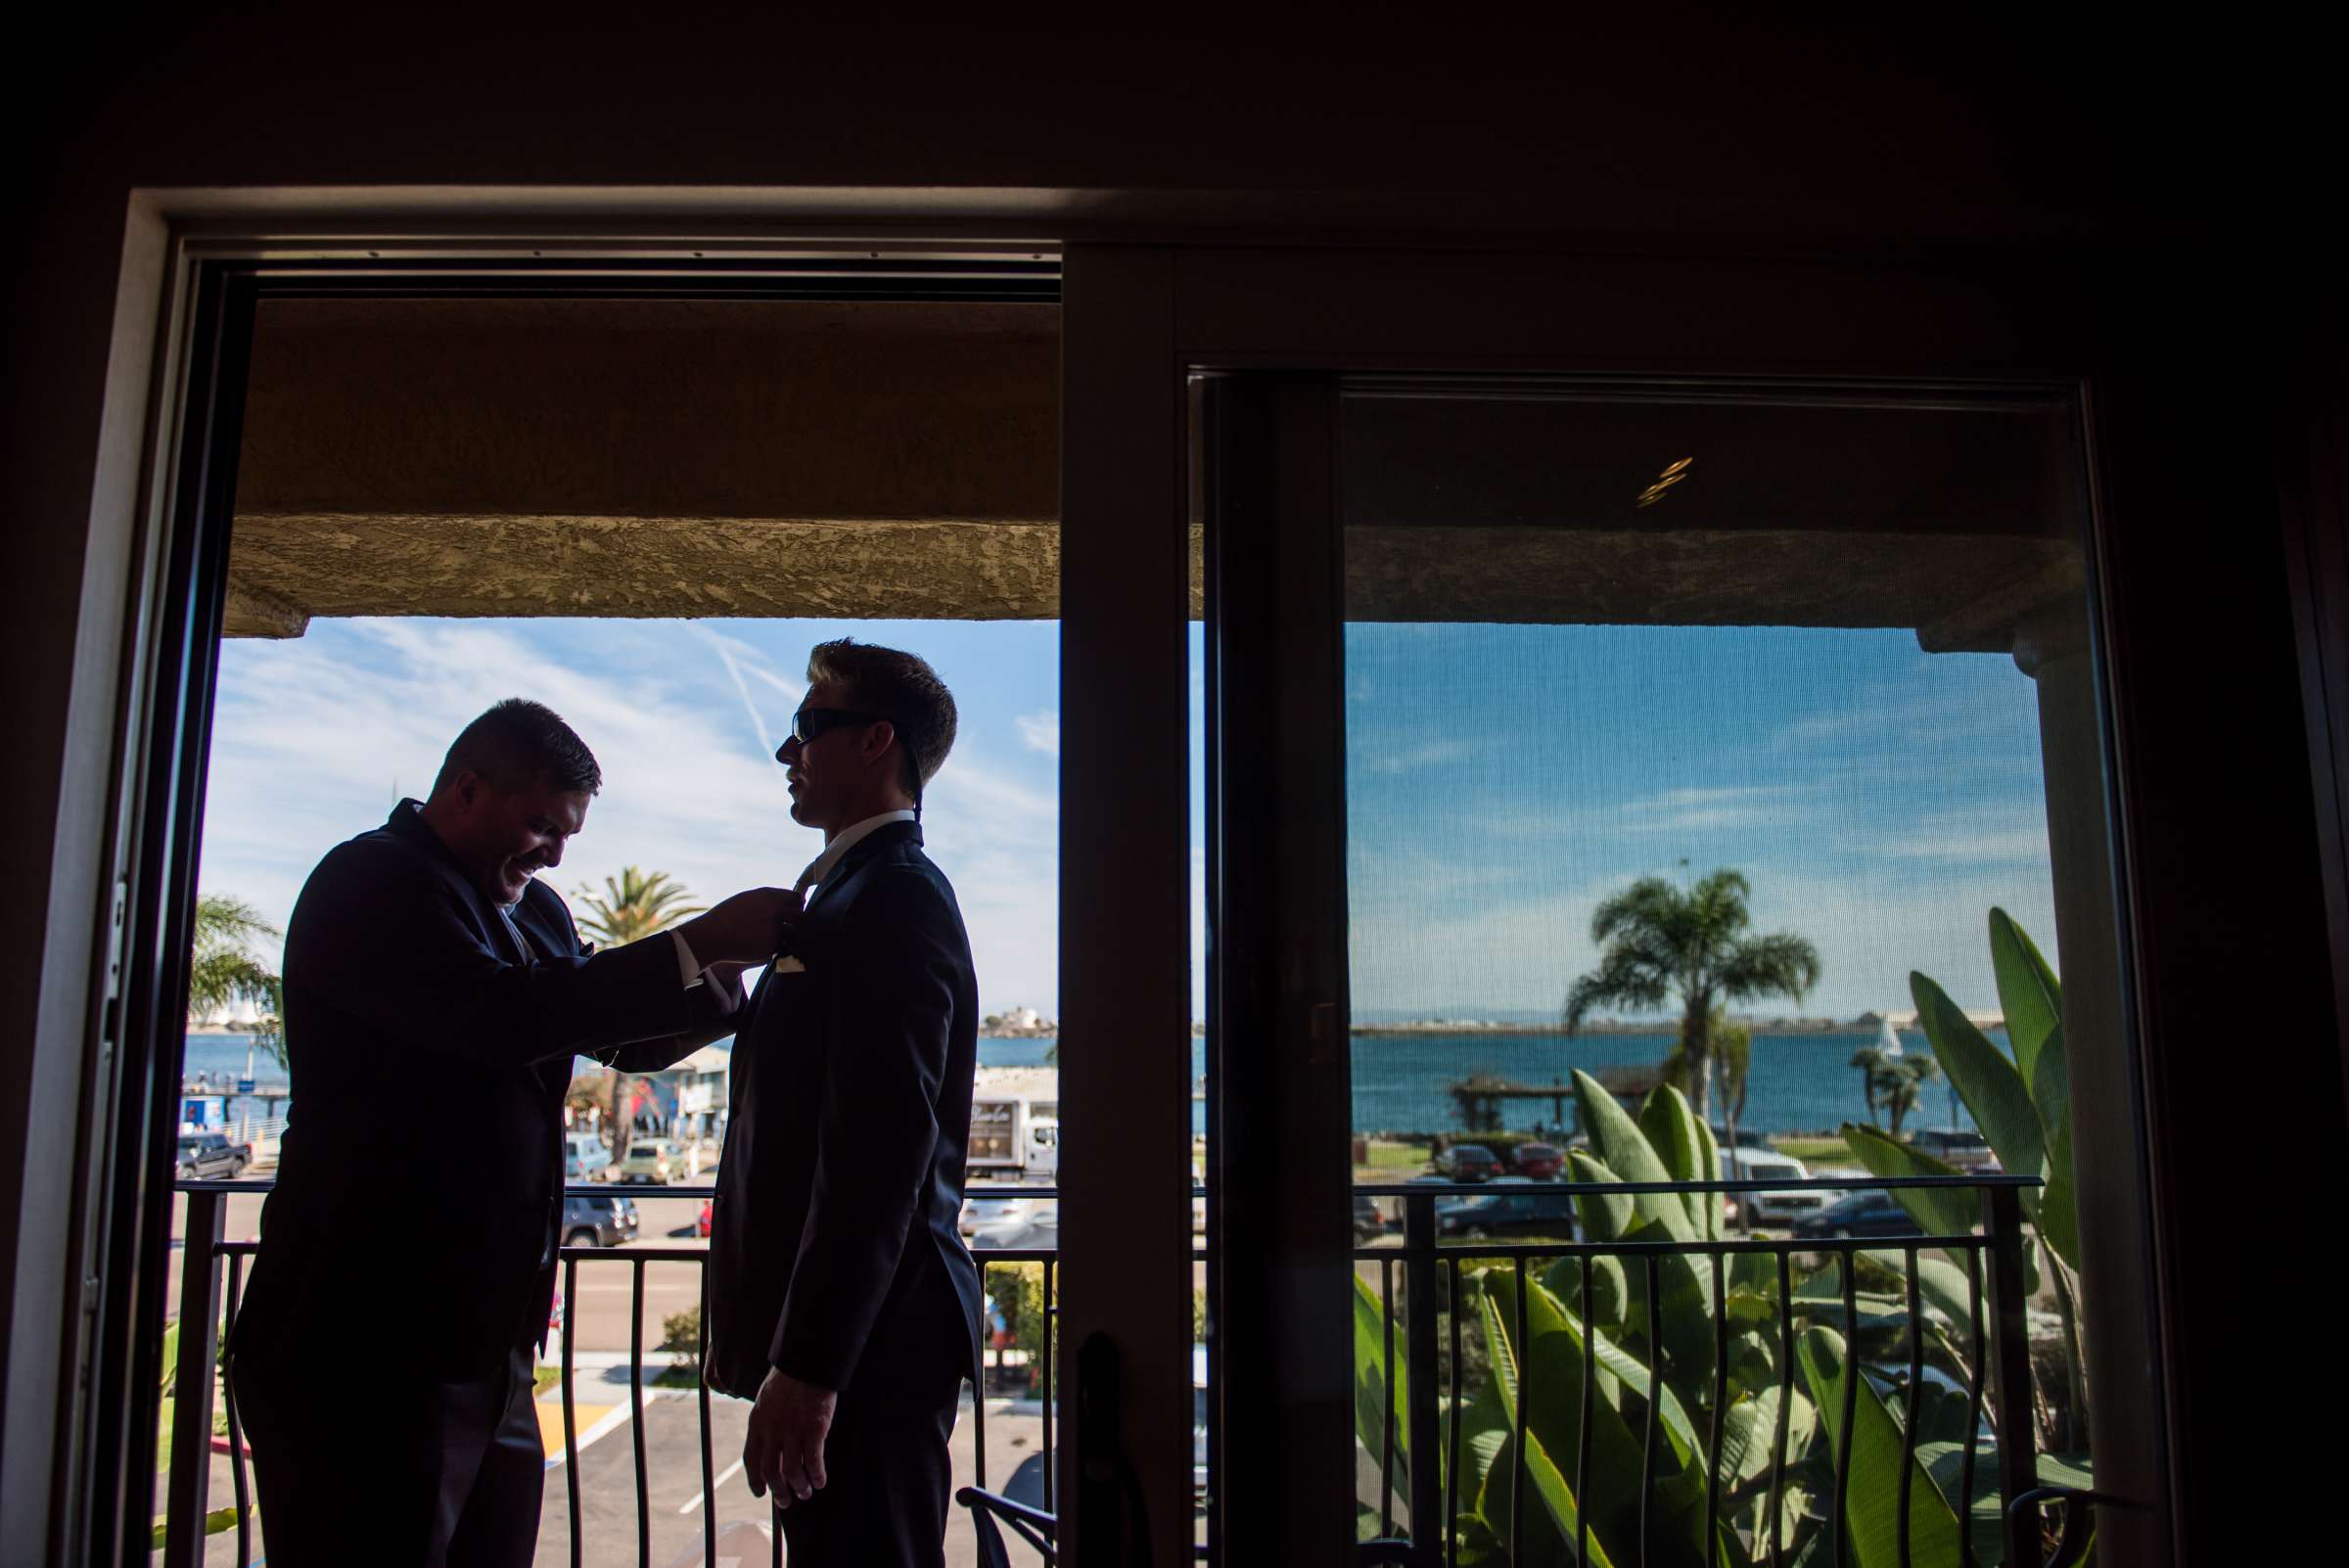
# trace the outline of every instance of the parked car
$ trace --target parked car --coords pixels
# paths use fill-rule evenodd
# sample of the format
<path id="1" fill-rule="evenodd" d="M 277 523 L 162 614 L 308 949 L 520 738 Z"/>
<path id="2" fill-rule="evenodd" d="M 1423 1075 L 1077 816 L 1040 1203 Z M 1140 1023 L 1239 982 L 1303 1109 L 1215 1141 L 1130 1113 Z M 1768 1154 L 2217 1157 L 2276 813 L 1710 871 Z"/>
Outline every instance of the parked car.
<path id="1" fill-rule="evenodd" d="M 1387 1232 L 1388 1222 L 1378 1200 L 1368 1195 L 1357 1193 L 1354 1198 L 1353 1231 L 1358 1246 Z"/>
<path id="2" fill-rule="evenodd" d="M 634 1238 L 638 1231 L 638 1214 L 633 1200 L 623 1196 L 575 1196 L 565 1198 L 562 1244 L 575 1247 L 613 1247 Z"/>
<path id="3" fill-rule="evenodd" d="M 991 1196 L 966 1198 L 958 1217 L 958 1227 L 975 1252 L 991 1249 L 1050 1247 L 1057 1244 L 1058 1203 L 1049 1197 Z"/>
<path id="4" fill-rule="evenodd" d="M 1735 1142 L 1736 1147 L 1764 1150 L 1771 1150 L 1773 1146 L 1767 1133 L 1741 1127 L 1737 1131 Z M 1724 1124 L 1709 1124 L 1718 1145 L 1727 1147 L 1730 1143 L 1728 1131 Z"/>
<path id="5" fill-rule="evenodd" d="M 1907 1140 L 1913 1148 L 1960 1169 L 1977 1170 L 1995 1166 L 1997 1162 L 1996 1152 L 1979 1131 L 1917 1130 Z"/>
<path id="6" fill-rule="evenodd" d="M 234 1178 L 241 1176 L 252 1160 L 249 1145 L 232 1140 L 223 1132 L 182 1134 L 177 1141 L 176 1174 L 179 1179 Z"/>
<path id="7" fill-rule="evenodd" d="M 1824 1209 L 1843 1194 L 1818 1188 L 1777 1191 L 1766 1190 L 1735 1195 L 1735 1200 L 1746 1208 L 1754 1222 L 1789 1223 Z M 1724 1180 L 1771 1179 L 1809 1180 L 1812 1175 L 1799 1160 L 1783 1154 L 1741 1146 L 1720 1151 L 1721 1176 Z"/>
<path id="8" fill-rule="evenodd" d="M 598 1133 L 585 1131 L 574 1131 L 565 1135 L 565 1180 L 581 1181 L 605 1179 L 612 1162 L 609 1150 Z"/>
<path id="9" fill-rule="evenodd" d="M 619 1166 L 618 1180 L 637 1184 L 668 1184 L 683 1172 L 685 1163 L 680 1147 L 668 1139 L 644 1139 L 631 1143 Z"/>
<path id="10" fill-rule="evenodd" d="M 1453 1144 L 1435 1158 L 1434 1167 L 1436 1174 L 1448 1180 L 1462 1182 L 1477 1182 L 1486 1180 L 1500 1174 L 1500 1163 L 1490 1149 L 1480 1144 Z"/>
<path id="11" fill-rule="evenodd" d="M 1530 1184 L 1465 1198 L 1436 1215 L 1438 1237 L 1474 1240 L 1499 1236 L 1526 1235 L 1573 1239 L 1577 1233 L 1572 1196 L 1564 1191 L 1536 1189 Z"/>
<path id="12" fill-rule="evenodd" d="M 1562 1174 L 1566 1155 L 1557 1145 L 1541 1141 L 1529 1141 L 1517 1144 L 1510 1152 L 1510 1164 L 1515 1172 L 1531 1179 L 1542 1180 L 1555 1179 Z"/>
<path id="13" fill-rule="evenodd" d="M 1892 1195 L 1879 1189 L 1851 1193 L 1816 1213 L 1795 1222 L 1791 1232 L 1798 1238 L 1891 1237 L 1922 1234 L 1920 1227 Z"/>

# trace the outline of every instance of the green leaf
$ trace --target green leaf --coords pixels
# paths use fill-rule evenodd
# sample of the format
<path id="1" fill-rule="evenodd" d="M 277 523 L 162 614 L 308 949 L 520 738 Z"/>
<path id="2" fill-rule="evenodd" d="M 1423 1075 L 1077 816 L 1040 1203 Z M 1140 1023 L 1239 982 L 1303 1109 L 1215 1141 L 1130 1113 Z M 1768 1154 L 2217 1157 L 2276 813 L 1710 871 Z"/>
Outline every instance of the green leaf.
<path id="1" fill-rule="evenodd" d="M 1707 1169 L 1700 1126 L 1681 1089 L 1667 1083 L 1651 1090 L 1642 1105 L 1638 1125 L 1644 1139 L 1668 1174 L 1668 1179 L 1686 1181 L 1719 1179 L 1718 1163 Z M 1708 1237 L 1714 1230 L 1707 1223 L 1708 1206 L 1718 1216 L 1720 1200 L 1717 1193 L 1688 1193 L 1680 1195 L 1693 1237 Z"/>
<path id="2" fill-rule="evenodd" d="M 1523 1537 L 1516 1557 L 1509 1556 L 1511 1499 L 1517 1476 L 1514 1428 L 1502 1440 L 1479 1498 L 1479 1516 L 1498 1547 L 1498 1560 L 1515 1568 L 1567 1568 L 1576 1563 L 1576 1508 L 1567 1481 L 1541 1440 L 1529 1432 L 1524 1453 L 1524 1472 L 1532 1484 L 1522 1519 Z M 1612 1568 L 1613 1561 L 1595 1529 L 1589 1538 L 1589 1562 Z"/>
<path id="3" fill-rule="evenodd" d="M 1900 1177 L 1961 1175 L 1956 1168 L 1892 1138 L 1879 1130 L 1846 1122 L 1840 1130 L 1854 1157 L 1874 1176 Z M 1975 1229 L 1980 1210 L 1977 1195 L 1961 1189 L 1897 1188 L 1892 1193 L 1928 1234 L 1967 1235 Z"/>
<path id="4" fill-rule="evenodd" d="M 1937 1253 L 1920 1253 L 1916 1260 L 1916 1275 L 1921 1302 L 1942 1312 L 1959 1332 L 1970 1334 L 1972 1321 L 1968 1278 L 1964 1269 Z M 1909 1271 L 1906 1253 L 1890 1250 L 1870 1250 L 1863 1255 L 1894 1272 L 1905 1274 Z"/>
<path id="5" fill-rule="evenodd" d="M 1754 1396 L 1734 1401 L 1725 1413 L 1720 1482 L 1725 1493 L 1766 1473 L 1774 1453 L 1781 1390 L 1773 1385 Z M 1785 1450 L 1790 1466 L 1806 1453 L 1817 1426 L 1817 1409 L 1800 1391 L 1792 1393 L 1786 1407 L 1788 1431 Z"/>
<path id="6" fill-rule="evenodd" d="M 1701 1179 L 1710 1180 L 1720 1179 L 1721 1168 L 1718 1142 L 1709 1126 L 1704 1121 L 1692 1117 L 1699 1144 L 1698 1168 Z M 1723 1233 L 1723 1194 L 1716 1191 L 1691 1195 L 1692 1200 L 1701 1204 L 1701 1233 L 1708 1239 L 1720 1239 Z"/>
<path id="7" fill-rule="evenodd" d="M 2062 1016 L 2060 985 L 2054 973 L 2026 932 L 2004 910 L 1995 907 L 1989 913 L 1989 936 L 1995 980 L 2015 1062 L 2027 1081 L 2044 1043 L 2060 1029 Z"/>
<path id="8" fill-rule="evenodd" d="M 2044 1176 L 2047 1163 L 2045 1136 L 2038 1108 L 2016 1064 L 1976 1029 L 1934 981 L 1920 974 L 1911 974 L 1911 992 L 1935 1056 L 2009 1175 Z M 2024 1211 L 2036 1219 L 2037 1194 L 2023 1194 Z"/>
<path id="9" fill-rule="evenodd" d="M 1497 1282 L 1508 1278 L 1509 1314 L 1514 1312 L 1513 1278 L 1496 1271 L 1488 1277 L 1480 1302 L 1480 1321 L 1494 1373 L 1487 1387 L 1497 1403 L 1504 1435 L 1497 1447 L 1479 1497 L 1479 1511 L 1487 1527 L 1504 1546 L 1509 1541 L 1509 1515 L 1518 1458 L 1515 1440 L 1520 1367 L 1512 1337 L 1512 1315 L 1505 1315 L 1493 1288 Z M 1578 1516 L 1572 1492 L 1532 1424 L 1533 1411 L 1528 1411 L 1529 1432 L 1522 1462 L 1541 1506 L 1524 1509 L 1524 1521 L 1532 1549 L 1522 1553 L 1513 1568 L 1567 1562 L 1574 1546 Z M 1591 1562 L 1612 1565 L 1594 1528 L 1589 1544 Z"/>
<path id="10" fill-rule="evenodd" d="M 1620 1178 L 1607 1166 L 1582 1151 L 1573 1151 L 1568 1156 L 1574 1181 L 1578 1185 L 1574 1197 L 1582 1231 L 1589 1240 L 1606 1242 L 1621 1240 L 1631 1231 L 1636 1220 L 1635 1204 L 1630 1195 L 1589 1190 L 1617 1182 Z"/>
<path id="11" fill-rule="evenodd" d="M 1528 1344 L 1520 1347 L 1511 1398 L 1526 1398 L 1530 1454 L 1537 1445 L 1570 1470 L 1581 1463 L 1582 1439 L 1584 1326 L 1538 1283 L 1529 1283 L 1524 1296 Z M 1644 1424 L 1635 1427 L 1603 1400 L 1590 1401 L 1589 1504 L 1591 1535 L 1612 1545 L 1618 1557 L 1638 1557 Z M 1671 1445 L 1658 1453 L 1659 1483 L 1653 1504 L 1648 1568 L 1701 1564 L 1701 1466 L 1686 1462 L 1699 1452 L 1687 1415 L 1668 1384 L 1654 1389 L 1658 1425 Z M 1650 1386 L 1644 1363 L 1592 1335 L 1592 1359 L 1644 1400 Z M 1488 1298 L 1500 1320 L 1513 1325 L 1517 1307 L 1515 1279 L 1497 1272 L 1486 1281 Z M 1694 1518 L 1684 1507 L 1691 1496 L 1700 1501 Z"/>
<path id="12" fill-rule="evenodd" d="M 1537 1281 L 1528 1298 L 1528 1328 L 1536 1343 L 1536 1360 L 1546 1351 L 1542 1338 L 1546 1334 L 1563 1331 L 1571 1340 L 1579 1375 L 1585 1325 L 1572 1304 L 1577 1298 L 1560 1294 L 1544 1280 Z M 1629 1351 L 1602 1330 L 1592 1330 L 1592 1360 L 1602 1378 L 1617 1379 L 1644 1402 L 1650 1380 L 1644 1360 Z M 1683 1459 L 1697 1451 L 1694 1428 L 1667 1377 L 1659 1413 L 1661 1426 L 1672 1442 L 1676 1457 Z M 1579 1379 L 1574 1387 L 1579 1402 Z"/>
<path id="13" fill-rule="evenodd" d="M 1848 1533 L 1857 1568 L 1898 1568 L 1906 1561 L 1919 1568 L 1956 1568 L 1960 1559 L 1958 1517 L 1925 1465 L 1912 1458 L 1908 1467 L 1911 1554 L 1905 1560 L 1900 1550 L 1898 1521 L 1899 1497 L 1904 1478 L 1901 1428 L 1874 1390 L 1849 1361 L 1843 1337 L 1825 1328 L 1811 1328 L 1798 1340 L 1798 1351 L 1812 1398 L 1823 1415 L 1827 1441 L 1839 1450 L 1844 1441 L 1843 1410 L 1847 1376 L 1856 1377 L 1845 1504 Z"/>
<path id="14" fill-rule="evenodd" d="M 1611 1255 L 1596 1255 L 1588 1259 L 1590 1274 L 1589 1320 L 1603 1327 L 1620 1328 L 1630 1302 L 1630 1293 L 1622 1259 Z M 1582 1275 L 1586 1259 L 1571 1256 L 1558 1259 L 1542 1274 L 1543 1283 L 1558 1300 L 1579 1315 L 1582 1312 Z"/>
<path id="15" fill-rule="evenodd" d="M 1632 1182 L 1665 1182 L 1677 1179 L 1635 1121 L 1606 1089 L 1587 1073 L 1577 1069 L 1573 1076 L 1581 1119 L 1600 1159 L 1621 1179 Z M 1685 1242 L 1699 1239 L 1699 1232 L 1691 1225 L 1682 1194 L 1642 1194 L 1632 1201 L 1639 1217 L 1661 1224 L 1672 1240 Z"/>
<path id="16" fill-rule="evenodd" d="M 2004 1547 L 2004 1521 L 1999 1491 L 1999 1445 L 1986 1439 L 1976 1444 L 1973 1477 L 1973 1493 L 1967 1513 L 1977 1562 L 1989 1568 L 2002 1562 Z M 1915 1461 L 1927 1470 L 1945 1498 L 1958 1498 L 1964 1475 L 1962 1441 L 1945 1440 L 1919 1443 Z M 2084 1454 L 2068 1457 L 2040 1453 L 2035 1456 L 2038 1484 L 2093 1491 L 2093 1479 Z"/>
<path id="17" fill-rule="evenodd" d="M 2043 1043 L 2029 1075 L 2032 1098 L 2041 1115 L 2043 1127 L 2051 1149 L 2058 1132 L 2068 1132 L 2068 1059 L 2065 1033 L 2058 1027 Z"/>
<path id="18" fill-rule="evenodd" d="M 1462 1448 L 1477 1489 L 1483 1486 L 1500 1445 L 1511 1429 L 1496 1381 L 1488 1378 L 1460 1411 Z"/>
<path id="19" fill-rule="evenodd" d="M 2046 1187 L 2038 1195 L 2038 1216 L 2041 1237 L 2058 1258 L 2077 1270 L 2080 1267 L 2077 1202 L 2068 1125 L 2059 1125 L 2049 1146 Z"/>
<path id="20" fill-rule="evenodd" d="M 209 1511 L 205 1515 L 203 1535 L 208 1536 L 220 1534 L 235 1528 L 240 1512 L 234 1505 Z M 151 1550 L 160 1550 L 165 1545 L 166 1524 L 163 1517 L 158 1516 L 153 1525 Z"/>

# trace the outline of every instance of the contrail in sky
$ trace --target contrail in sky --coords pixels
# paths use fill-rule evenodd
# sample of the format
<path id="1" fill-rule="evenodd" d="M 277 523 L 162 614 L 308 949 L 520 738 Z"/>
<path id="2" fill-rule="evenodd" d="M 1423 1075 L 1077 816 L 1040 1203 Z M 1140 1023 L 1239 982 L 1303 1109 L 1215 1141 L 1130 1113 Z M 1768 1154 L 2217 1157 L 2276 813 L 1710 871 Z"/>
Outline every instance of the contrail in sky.
<path id="1" fill-rule="evenodd" d="M 696 629 L 710 644 L 722 662 L 735 687 L 757 734 L 762 753 L 771 757 L 775 749 L 762 718 L 751 697 L 737 662 L 723 640 Z"/>

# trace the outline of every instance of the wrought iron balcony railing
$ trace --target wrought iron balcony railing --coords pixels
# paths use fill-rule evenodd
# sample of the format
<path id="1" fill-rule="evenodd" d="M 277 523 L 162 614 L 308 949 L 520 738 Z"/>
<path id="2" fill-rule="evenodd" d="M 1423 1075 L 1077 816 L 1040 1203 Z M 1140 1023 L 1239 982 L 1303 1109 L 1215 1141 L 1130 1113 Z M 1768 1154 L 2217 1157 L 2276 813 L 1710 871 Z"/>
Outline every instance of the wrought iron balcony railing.
<path id="1" fill-rule="evenodd" d="M 1854 1408 L 1867 1374 L 1853 1333 L 1834 1436 L 1807 1460 L 1786 1451 L 1797 1387 L 1793 1268 L 1798 1260 L 1840 1259 L 1833 1295 L 1799 1299 L 1854 1329 L 1861 1319 L 1856 1257 L 1872 1251 L 1900 1255 L 1905 1264 L 1906 1365 L 1874 1368 L 1898 1397 L 1901 1435 L 1894 1534 L 1901 1568 L 1936 1566 L 1915 1553 L 1914 1521 L 1918 1462 L 1918 1401 L 1926 1379 L 1919 1256 L 1938 1251 L 1962 1261 L 1965 1424 L 1957 1481 L 1958 1565 L 1979 1568 L 1972 1528 L 1985 1408 L 2001 1411 L 1994 1458 L 2000 1561 L 2010 1566 L 2039 1561 L 2043 1504 L 2066 1501 L 2065 1542 L 2049 1568 L 2072 1558 L 2085 1498 L 2041 1485 L 2032 1433 L 2022 1195 L 2038 1178 L 1990 1175 L 1859 1182 L 1861 1188 L 1953 1188 L 1979 1195 L 1979 1229 L 1880 1237 L 1722 1235 L 1692 1240 L 1589 1240 L 1568 1221 L 1565 1237 L 1444 1239 L 1439 1218 L 1451 1204 L 1497 1190 L 1617 1199 L 1855 1188 L 1851 1180 L 1545 1183 L 1504 1188 L 1415 1182 L 1354 1189 L 1401 1212 L 1402 1230 L 1356 1246 L 1358 1271 L 1375 1270 L 1384 1398 L 1357 1425 L 1377 1471 L 1378 1537 L 1359 1545 L 1359 1562 L 1451 1568 L 1462 1560 L 1466 1303 L 1504 1294 L 1502 1333 L 1525 1347 L 1535 1266 L 1574 1262 L 1570 1308 L 1582 1326 L 1571 1463 L 1576 1518 L 1568 1550 L 1579 1568 L 1599 1560 L 1589 1523 L 1603 1503 L 1620 1513 L 1623 1499 L 1592 1497 L 1593 1398 L 1602 1377 L 1629 1372 L 1651 1393 L 1623 1396 L 1639 1444 L 1635 1545 L 1612 1560 L 1654 1561 L 1649 1539 L 1662 1520 L 1660 1442 L 1667 1407 L 1665 1268 L 1677 1260 L 1705 1259 L 1710 1291 L 1711 1397 L 1701 1397 L 1704 1542 L 1724 1523 L 1722 1466 L 1731 1334 L 1727 1281 L 1738 1259 L 1756 1259 L 1774 1287 L 1776 1411 L 1762 1530 L 1745 1545 L 1756 1568 L 1797 1561 L 1832 1568 L 1858 1561 L 1851 1538 Z M 187 1199 L 177 1372 L 165 1521 L 164 1568 L 195 1568 L 204 1561 L 218 1333 L 234 1317 L 253 1241 L 224 1239 L 225 1204 L 232 1194 L 268 1192 L 268 1180 L 178 1182 Z M 623 1248 L 562 1247 L 558 1257 L 567 1314 L 560 1367 L 571 1563 L 583 1568 L 575 1334 L 581 1268 L 629 1270 L 628 1389 L 638 1564 L 652 1563 L 652 1509 L 643 1419 L 645 1271 L 656 1263 L 697 1267 L 706 1336 L 707 1249 L 633 1243 Z M 1053 1508 L 1057 1247 L 979 1248 L 980 1265 L 1040 1264 L 1044 1327 L 1036 1343 L 1043 1511 Z M 1510 1561 L 1526 1561 L 1529 1439 L 1544 1396 L 1535 1357 L 1516 1366 L 1509 1412 L 1506 1524 L 1497 1532 Z M 1600 1258 L 1639 1274 L 1644 1356 L 1603 1355 L 1590 1299 Z M 253 1562 L 253 1489 L 231 1386 L 225 1398 L 238 1568 Z M 695 1378 L 705 1560 L 716 1560 L 718 1527 L 709 1391 Z M 1806 1522 L 1824 1542 L 1789 1540 L 1781 1505 L 1797 1463 L 1817 1487 L 1824 1460 L 1826 1514 Z M 974 1476 L 987 1495 L 987 1396 L 974 1390 Z M 1056 1187 L 974 1185 L 971 1198 L 1057 1199 Z M 714 1195 L 709 1186 L 650 1188 L 650 1197 L 697 1200 Z M 612 1197 L 613 1186 L 571 1185 L 566 1196 Z M 1404 1462 L 1443 1450 L 1440 1463 Z"/>
<path id="2" fill-rule="evenodd" d="M 174 1186 L 187 1197 L 174 1399 L 164 1517 L 163 1568 L 198 1568 L 205 1561 L 216 1367 L 224 1335 L 236 1317 L 247 1262 L 259 1248 L 256 1240 L 225 1237 L 226 1200 L 236 1194 L 264 1195 L 275 1185 L 268 1179 L 180 1180 Z M 618 1248 L 562 1246 L 557 1253 L 565 1316 L 559 1359 L 571 1565 L 584 1568 L 576 1359 L 580 1270 L 628 1269 L 630 1333 L 627 1381 L 635 1504 L 636 1563 L 645 1568 L 653 1562 L 652 1509 L 644 1416 L 646 1270 L 653 1265 L 687 1265 L 700 1270 L 696 1366 L 707 1345 L 708 1251 L 702 1247 L 631 1243 Z M 974 1250 L 983 1269 L 998 1265 L 1041 1264 L 1043 1330 L 1036 1369 L 1045 1507 L 1051 1507 L 1054 1439 L 1054 1337 L 1048 1325 L 1057 1308 L 1057 1247 L 987 1247 Z M 237 1568 L 250 1568 L 254 1559 L 253 1483 L 231 1381 L 218 1386 L 226 1418 Z M 705 1562 L 716 1562 L 718 1527 L 710 1392 L 698 1375 L 693 1379 L 704 1506 L 700 1508 Z M 703 1184 L 637 1188 L 601 1184 L 568 1184 L 566 1198 L 629 1196 L 695 1201 L 714 1199 L 715 1189 Z M 984 1387 L 973 1390 L 974 1478 L 980 1487 L 988 1486 L 987 1395 Z M 971 1198 L 1057 1199 L 1057 1187 L 974 1184 L 966 1192 Z M 775 1568 L 784 1562 L 781 1532 L 770 1529 Z"/>

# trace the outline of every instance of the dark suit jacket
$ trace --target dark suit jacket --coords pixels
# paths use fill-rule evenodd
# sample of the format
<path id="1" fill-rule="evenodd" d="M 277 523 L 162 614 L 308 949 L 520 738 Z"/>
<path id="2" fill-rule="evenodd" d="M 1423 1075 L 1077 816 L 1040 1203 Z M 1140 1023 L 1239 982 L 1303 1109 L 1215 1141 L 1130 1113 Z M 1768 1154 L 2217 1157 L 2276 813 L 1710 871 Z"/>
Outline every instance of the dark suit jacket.
<path id="1" fill-rule="evenodd" d="M 800 971 L 769 970 L 733 1047 L 732 1107 L 713 1219 L 709 1377 L 715 1388 L 753 1398 L 769 1367 L 841 1394 L 843 1417 L 886 1400 L 894 1388 L 936 1387 L 941 1370 L 972 1368 L 981 1304 L 978 1272 L 958 1231 L 976 1056 L 977 997 L 968 940 L 950 884 L 923 853 L 917 824 L 883 826 L 853 847 L 811 898 L 791 945 Z"/>
<path id="2" fill-rule="evenodd" d="M 561 1109 L 576 1053 L 602 1053 L 621 1067 L 648 1071 L 725 1034 L 732 1024 L 717 987 L 683 987 L 672 943 L 663 937 L 589 955 L 559 894 L 534 878 L 508 922 L 463 872 L 409 801 L 385 825 L 335 848 L 309 876 L 289 922 L 284 962 L 285 1037 L 291 1059 L 291 1101 L 275 1188 L 264 1206 L 260 1245 L 232 1343 L 240 1357 L 308 1356 L 348 1341 L 354 1330 L 400 1347 L 417 1373 L 450 1381 L 482 1375 L 518 1345 L 543 1338 L 554 1282 L 553 1245 L 562 1206 Z"/>

